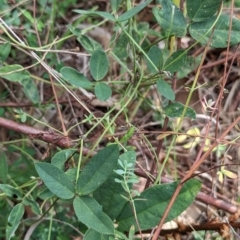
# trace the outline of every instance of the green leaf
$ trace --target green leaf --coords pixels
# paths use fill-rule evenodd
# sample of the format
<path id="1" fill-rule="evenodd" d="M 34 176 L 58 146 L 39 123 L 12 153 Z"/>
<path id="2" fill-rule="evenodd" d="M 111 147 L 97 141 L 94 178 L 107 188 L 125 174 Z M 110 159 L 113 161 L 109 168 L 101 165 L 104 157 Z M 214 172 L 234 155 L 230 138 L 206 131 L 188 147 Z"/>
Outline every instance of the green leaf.
<path id="1" fill-rule="evenodd" d="M 77 28 L 75 28 L 75 27 L 71 25 L 67 25 L 67 27 L 71 32 L 73 34 L 77 37 L 79 37 L 83 34 L 82 33 L 81 29 Z"/>
<path id="2" fill-rule="evenodd" d="M 120 176 L 114 172 L 110 175 L 110 176 L 93 194 L 94 197 L 103 208 L 103 210 L 113 221 L 117 217 L 123 208 L 125 204 L 128 200 L 128 194 L 124 189 L 121 184 L 114 180 Z M 134 168 L 136 161 L 136 152 L 134 151 L 127 151 L 119 156 L 119 159 L 123 162 L 127 162 L 127 164 L 132 164 L 132 168 Z M 119 163 L 116 169 L 122 169 Z M 130 189 L 132 188 L 132 184 L 128 184 Z"/>
<path id="3" fill-rule="evenodd" d="M 132 225 L 129 231 L 129 234 L 128 235 L 130 240 L 133 240 L 134 239 L 135 231 L 135 227 L 133 226 Z"/>
<path id="4" fill-rule="evenodd" d="M 240 41 L 240 20 L 239 20 L 235 18 L 232 19 L 232 28 L 230 33 L 230 15 L 221 15 L 217 21 L 216 25 L 214 26 L 214 30 L 213 35 L 211 29 L 212 29 L 215 21 L 216 21 L 216 17 L 212 17 L 207 20 L 200 22 L 192 23 L 189 28 L 190 35 L 196 40 L 203 44 L 207 44 L 211 35 L 212 39 L 211 37 L 210 47 L 219 48 L 223 48 L 227 47 L 229 35 L 230 35 L 230 46 L 237 45 Z"/>
<path id="5" fill-rule="evenodd" d="M 168 99 L 168 100 L 173 101 L 175 100 L 175 94 L 171 87 L 167 82 L 162 79 L 158 79 L 160 80 L 157 80 L 156 85 L 157 83 L 157 89 L 161 95 Z"/>
<path id="6" fill-rule="evenodd" d="M 160 48 L 155 45 L 151 47 L 147 55 L 148 55 L 148 56 L 152 62 L 153 63 L 149 62 L 147 59 L 147 64 L 148 70 L 154 74 L 156 74 L 161 68 L 162 70 L 163 60 L 163 54 Z M 152 65 L 152 63 L 154 64 L 155 66 Z"/>
<path id="7" fill-rule="evenodd" d="M 191 1 L 193 0 L 187 0 L 186 3 L 188 17 L 193 21 L 196 22 L 200 22 L 206 20 L 214 15 L 218 10 L 221 4 L 222 0 L 210 0 L 212 1 L 206 0 L 197 0 Z"/>
<path id="8" fill-rule="evenodd" d="M 111 7 L 114 12 L 116 12 L 118 9 L 120 5 L 122 0 L 110 0 Z"/>
<path id="9" fill-rule="evenodd" d="M 135 15 L 143 9 L 152 2 L 152 0 L 148 0 L 140 4 L 135 7 L 132 8 L 120 16 L 117 20 L 119 22 L 125 21 L 129 19 Z"/>
<path id="10" fill-rule="evenodd" d="M 117 38 L 116 43 L 113 49 L 114 54 L 119 58 L 122 59 L 127 57 L 128 55 L 127 51 L 128 39 L 127 35 L 123 32 L 122 32 L 118 39 Z"/>
<path id="11" fill-rule="evenodd" d="M 80 175 L 78 180 L 77 183 L 77 191 L 82 195 L 86 195 L 91 193 L 97 189 L 102 184 L 106 181 L 117 165 L 117 161 L 119 156 L 119 153 L 118 146 L 114 144 L 106 147 L 98 152 L 90 161 L 85 167 Z"/>
<path id="12" fill-rule="evenodd" d="M 105 19 L 115 22 L 115 19 L 113 15 L 107 12 L 101 11 L 96 11 L 92 12 L 94 11 L 77 10 L 73 10 L 73 12 L 74 12 L 85 15 L 98 16 L 103 17 Z"/>
<path id="13" fill-rule="evenodd" d="M 202 56 L 201 54 L 195 57 L 189 56 L 188 56 L 184 65 L 185 66 L 181 66 L 183 67 L 177 71 L 177 78 L 180 79 L 184 78 L 185 77 L 195 69 L 199 66 Z"/>
<path id="14" fill-rule="evenodd" d="M 140 240 L 135 238 L 133 239 L 131 239 L 124 234 L 126 233 L 118 231 L 117 232 L 116 228 L 114 234 L 115 232 L 114 236 L 115 234 L 116 239 L 121 240 Z"/>
<path id="15" fill-rule="evenodd" d="M 164 71 L 168 71 L 174 73 L 172 72 L 177 72 L 180 68 L 184 67 L 185 63 L 187 59 L 187 52 L 184 50 L 178 50 L 172 54 L 166 61 L 163 68 Z"/>
<path id="16" fill-rule="evenodd" d="M 86 51 L 91 54 L 93 53 L 95 49 L 94 50 L 94 46 L 91 40 L 85 35 L 82 35 L 76 39 L 81 43 L 81 44 Z"/>
<path id="17" fill-rule="evenodd" d="M 133 126 L 132 125 L 122 137 L 119 141 L 121 143 L 125 145 L 126 145 L 127 141 L 132 137 L 135 131 L 135 127 Z"/>
<path id="18" fill-rule="evenodd" d="M 98 232 L 92 229 L 88 229 L 84 236 L 83 240 L 94 240 L 92 239 L 101 240 L 110 240 L 109 235 L 105 235 Z"/>
<path id="19" fill-rule="evenodd" d="M 12 209 L 9 216 L 8 217 L 8 224 L 6 230 L 6 235 L 7 239 L 9 239 L 14 236 L 14 234 L 18 227 L 23 216 L 24 212 L 24 205 L 22 203 L 18 203 L 20 204 L 15 205 Z"/>
<path id="20" fill-rule="evenodd" d="M 0 182 L 4 183 L 4 185 L 7 181 L 8 169 L 7 159 L 6 154 L 2 151 L 0 149 Z"/>
<path id="21" fill-rule="evenodd" d="M 95 94 L 96 96 L 99 100 L 104 101 L 108 100 L 111 96 L 112 95 L 112 91 L 110 87 L 105 83 L 98 82 L 95 86 L 95 90 L 94 88 Z"/>
<path id="22" fill-rule="evenodd" d="M 47 188 L 44 189 L 44 190 L 40 192 L 38 197 L 43 200 L 45 200 L 54 196 L 54 194 Z"/>
<path id="23" fill-rule="evenodd" d="M 168 36 L 174 35 L 178 37 L 181 37 L 186 35 L 187 27 L 186 21 L 182 13 L 177 6 L 172 3 L 172 1 L 168 0 L 158 0 L 158 1 L 162 8 L 154 7 L 152 11 L 155 17 L 160 26 L 165 30 Z"/>
<path id="24" fill-rule="evenodd" d="M 76 197 L 73 202 L 73 204 L 74 210 L 79 220 L 89 228 L 91 228 L 100 233 L 110 235 L 114 233 L 114 228 L 113 223 L 109 217 L 103 212 L 101 207 L 96 200 L 88 196 L 83 196 L 79 197 Z"/>
<path id="25" fill-rule="evenodd" d="M 119 156 L 119 158 L 123 163 L 124 161 L 127 162 L 128 164 L 132 164 L 132 167 L 134 167 L 136 162 L 136 152 L 134 151 L 128 151 L 124 153 Z"/>
<path id="26" fill-rule="evenodd" d="M 145 230 L 150 229 L 156 226 L 161 218 L 179 182 L 172 182 L 174 183 L 166 184 L 156 185 L 145 190 L 141 195 L 134 198 L 134 203 L 137 215 L 137 217 L 141 230 Z M 200 189 L 201 185 L 199 181 L 194 179 L 191 179 L 183 185 L 183 187 L 180 192 L 175 201 L 165 222 L 172 220 L 180 214 L 192 203 Z M 117 218 L 117 222 L 119 226 L 118 230 L 123 231 L 128 231 L 133 224 L 137 230 L 138 229 L 132 209 L 132 205 L 128 202 L 120 214 Z"/>
<path id="27" fill-rule="evenodd" d="M 23 85 L 24 91 L 24 92 L 29 99 L 34 103 L 38 103 L 40 101 L 39 94 L 37 87 L 35 83 L 31 78 L 29 72 L 25 70 L 24 69 L 21 65 L 15 65 L 10 65 L 0 68 L 0 77 L 1 77 L 10 81 L 14 82 L 18 82 Z"/>
<path id="28" fill-rule="evenodd" d="M 168 117 L 172 118 L 181 117 L 185 106 L 182 104 L 178 102 L 175 102 L 170 104 L 164 108 L 164 112 Z M 188 117 L 192 119 L 196 119 L 196 115 L 195 111 L 191 108 L 187 107 L 186 112 L 184 117 Z"/>
<path id="29" fill-rule="evenodd" d="M 21 83 L 23 87 L 23 90 L 25 94 L 28 98 L 28 99 L 34 103 L 35 103 L 35 104 L 40 102 L 40 97 L 39 92 L 35 83 L 31 78 L 28 78 L 21 80 Z"/>
<path id="30" fill-rule="evenodd" d="M 4 115 L 5 111 L 5 108 L 1 107 L 0 108 L 0 116 L 6 116 Z"/>
<path id="31" fill-rule="evenodd" d="M 68 169 L 65 173 L 71 181 L 75 182 L 76 180 L 77 173 L 78 169 L 79 168 L 76 167 Z"/>
<path id="32" fill-rule="evenodd" d="M 95 50 L 90 59 L 90 71 L 94 79 L 98 81 L 99 80 L 103 79 L 106 75 L 108 71 L 109 65 L 109 61 L 107 56 L 105 52 L 100 50 Z"/>
<path id="33" fill-rule="evenodd" d="M 24 9 L 20 9 L 23 16 L 24 15 L 26 17 L 27 21 L 28 22 L 32 24 L 35 24 L 35 27 L 37 27 L 37 30 L 40 32 L 42 32 L 42 30 L 45 26 L 46 25 L 42 22 L 41 21 L 39 18 L 38 21 L 35 21 L 35 18 L 33 17 L 31 12 L 26 10 L 26 8 Z"/>
<path id="34" fill-rule="evenodd" d="M 8 57 L 11 51 L 11 44 L 8 42 L 7 42 L 3 44 L 0 44 L 0 62 L 4 62 Z"/>
<path id="35" fill-rule="evenodd" d="M 51 192 L 52 192 L 58 197 L 62 199 L 69 199 L 73 198 L 75 192 L 75 188 L 73 183 L 71 181 L 65 174 L 64 172 L 55 166 L 54 166 L 49 163 L 41 162 L 37 162 L 39 163 L 35 163 L 35 167 L 38 174 L 44 183 L 48 188 Z"/>
<path id="36" fill-rule="evenodd" d="M 114 172 L 110 175 L 110 176 L 93 194 L 94 197 L 103 208 L 103 210 L 112 220 L 116 219 L 116 218 L 122 210 L 127 200 L 122 197 L 123 195 L 125 198 L 129 198 L 128 194 L 123 188 L 121 184 L 116 182 L 115 179 L 119 177 L 119 175 Z"/>
<path id="37" fill-rule="evenodd" d="M 25 197 L 24 196 L 23 201 L 22 203 L 27 206 L 30 206 L 32 210 L 35 214 L 40 215 L 42 214 L 42 212 L 41 208 L 40 208 L 38 203 L 33 199 L 32 199 L 29 197 Z"/>
<path id="38" fill-rule="evenodd" d="M 76 69 L 69 67 L 62 67 L 60 71 L 64 79 L 71 84 L 76 87 L 80 87 L 86 89 L 90 89 L 92 87 L 92 83 L 81 73 L 76 70 Z"/>
<path id="39" fill-rule="evenodd" d="M 24 68 L 20 65 L 15 64 L 13 65 L 8 65 L 0 68 L 0 77 L 1 77 L 10 81 L 15 82 L 20 82 L 25 79 L 30 77 L 30 75 L 28 71 L 24 70 Z"/>
<path id="40" fill-rule="evenodd" d="M 6 195 L 10 197 L 15 197 L 15 199 L 17 195 L 17 199 L 21 199 L 22 198 L 22 194 L 19 190 L 15 188 L 10 185 L 6 184 L 0 184 L 0 188 Z"/>
<path id="41" fill-rule="evenodd" d="M 73 155 L 76 151 L 76 149 L 65 149 L 63 150 L 62 150 L 56 153 L 51 160 L 51 164 L 57 167 L 62 170 L 64 170 L 65 162 L 70 159 L 68 158 Z"/>
<path id="42" fill-rule="evenodd" d="M 81 35 L 81 36 L 77 38 L 77 39 L 81 44 L 86 51 L 91 54 L 96 50 L 100 50 L 104 51 L 103 47 L 96 41 L 89 37 L 85 35 Z"/>

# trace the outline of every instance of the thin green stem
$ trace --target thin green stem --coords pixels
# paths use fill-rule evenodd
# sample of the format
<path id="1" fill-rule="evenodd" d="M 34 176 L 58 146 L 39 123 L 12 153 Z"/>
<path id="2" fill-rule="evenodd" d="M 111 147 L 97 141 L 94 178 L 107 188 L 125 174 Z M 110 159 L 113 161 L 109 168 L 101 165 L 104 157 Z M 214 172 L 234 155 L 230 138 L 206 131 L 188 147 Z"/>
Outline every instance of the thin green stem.
<path id="1" fill-rule="evenodd" d="M 83 139 L 81 139 L 80 142 L 80 149 L 78 163 L 77 170 L 76 179 L 76 183 L 79 177 L 80 170 L 82 161 L 82 155 L 83 143 Z"/>

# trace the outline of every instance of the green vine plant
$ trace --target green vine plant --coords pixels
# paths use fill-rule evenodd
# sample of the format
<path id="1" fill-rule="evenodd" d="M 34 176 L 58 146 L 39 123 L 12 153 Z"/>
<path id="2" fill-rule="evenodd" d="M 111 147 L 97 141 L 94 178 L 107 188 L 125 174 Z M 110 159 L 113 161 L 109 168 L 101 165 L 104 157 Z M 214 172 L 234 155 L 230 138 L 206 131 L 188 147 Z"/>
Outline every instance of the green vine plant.
<path id="1" fill-rule="evenodd" d="M 135 175 L 134 171 L 135 167 L 133 162 L 137 161 L 136 160 L 136 155 L 134 151 L 128 151 L 121 156 L 122 158 L 123 159 L 119 158 L 118 163 L 118 164 L 120 168 L 116 170 L 113 171 L 118 174 L 122 179 L 116 178 L 115 179 L 116 182 L 121 184 L 122 187 L 128 195 L 128 199 L 124 196 L 122 196 L 123 198 L 131 203 L 139 233 L 142 235 L 140 226 L 138 221 L 134 202 L 133 197 L 134 195 L 139 196 L 140 194 L 137 190 L 133 190 L 132 188 L 132 184 L 137 184 L 139 181 L 138 177 Z M 131 159 L 135 160 L 132 162 L 129 162 L 130 158 Z M 131 231 L 134 231 L 134 227 L 133 230 Z M 135 201 L 137 200 L 136 198 Z"/>
<path id="2" fill-rule="evenodd" d="M 23 239 L 25 230 L 34 224 L 40 225 L 49 215 L 50 221 L 48 239 L 53 239 L 54 223 L 52 208 L 58 203 L 63 206 L 67 204 L 73 208 L 74 216 L 64 221 L 69 222 L 82 234 L 84 240 L 100 239 L 109 240 L 117 239 L 122 240 L 144 238 L 142 232 L 151 230 L 158 225 L 176 189 L 179 185 L 179 181 L 168 183 L 161 183 L 162 173 L 173 146 L 180 141 L 178 136 L 183 119 L 188 118 L 192 120 L 196 119 L 196 113 L 188 104 L 195 89 L 199 71 L 197 72 L 185 104 L 176 101 L 174 82 L 178 76 L 184 77 L 193 70 L 192 58 L 187 55 L 196 44 L 208 45 L 212 48 L 224 48 L 237 45 L 240 41 L 240 20 L 222 13 L 223 0 L 186 0 L 184 9 L 177 6 L 170 0 L 147 0 L 135 5 L 129 0 L 110 0 L 110 12 L 105 11 L 74 9 L 77 19 L 69 25 L 63 37 L 56 38 L 53 32 L 49 33 L 50 43 L 37 46 L 37 37 L 20 38 L 12 29 L 8 21 L 12 13 L 23 14 L 24 19 L 36 27 L 40 33 L 44 27 L 43 20 L 36 21 L 35 17 L 28 11 L 16 5 L 9 11 L 0 14 L 1 41 L 0 50 L 0 76 L 5 83 L 19 86 L 19 91 L 37 108 L 43 107 L 39 84 L 47 84 L 54 89 L 59 88 L 63 92 L 67 92 L 85 111 L 83 119 L 75 124 L 74 127 L 87 123 L 89 127 L 78 139 L 72 139 L 69 133 L 72 128 L 67 129 L 61 116 L 62 130 L 53 127 L 28 113 L 26 108 L 15 109 L 8 114 L 6 109 L 0 112 L 0 127 L 8 116 L 15 116 L 14 121 L 4 125 L 8 129 L 54 145 L 56 149 L 44 160 L 35 156 L 27 139 L 22 139 L 19 146 L 17 141 L 2 142 L 0 162 L 0 197 L 2 202 L 0 208 L 6 208 L 6 216 L 0 219 L 4 226 L 4 232 L 0 236 L 5 239 Z M 136 150 L 131 140 L 138 128 L 130 123 L 141 105 L 146 105 L 164 119 L 180 118 L 162 166 L 158 163 L 156 180 L 140 193 L 136 188 L 139 179 L 135 172 L 137 160 Z M 51 61 L 54 52 L 69 38 L 74 38 L 89 58 L 89 73 L 85 74 L 74 67 Z M 191 205 L 201 188 L 201 181 L 192 178 L 184 182 L 169 212 L 164 218 L 164 222 L 170 221 L 178 216 Z M 107 49 L 89 35 L 90 30 L 107 23 L 113 26 L 113 34 Z M 25 165 L 29 169 L 24 176 L 15 179 L 9 164 L 7 149 L 14 149 L 21 152 L 20 166 Z M 80 89 L 88 96 L 95 96 L 88 101 L 96 99 L 102 103 L 110 103 L 104 116 L 97 117 L 76 92 Z M 141 11 L 151 6 L 155 23 L 159 25 L 161 30 L 153 30 L 148 23 L 138 23 L 136 19 Z M 17 62 L 9 64 L 7 60 L 17 49 L 35 60 L 31 66 L 23 66 Z M 127 132 L 121 137 L 115 135 L 117 118 L 121 115 L 125 117 Z M 190 35 L 195 42 L 187 49 L 181 49 L 172 39 L 178 39 Z M 144 99 L 153 87 L 157 92 L 161 104 L 157 107 Z M 49 132 L 25 127 L 31 121 L 44 126 L 48 126 Z M 30 72 L 35 68 L 41 66 L 48 72 L 49 77 L 35 75 Z M 222 167 L 218 174 L 222 182 L 223 176 L 235 178 L 234 174 Z M 96 141 L 84 143 L 100 126 L 102 130 Z M 110 73 L 114 63 L 119 66 L 119 77 L 113 80 Z M 79 25 L 85 18 L 93 21 L 92 26 L 79 29 Z M 53 13 L 46 5 L 46 10 L 53 20 L 57 13 L 56 8 L 58 4 L 54 1 Z M 195 130 L 193 136 L 195 146 L 200 142 L 199 129 Z M 23 219 L 27 208 L 31 209 L 34 218 Z M 155 152 L 152 145 L 148 142 L 150 148 L 157 163 L 159 152 Z M 130 111 L 129 107 L 137 98 L 139 102 Z M 113 101 L 115 93 L 121 93 L 121 98 Z M 200 64 L 205 60 L 203 56 L 195 60 Z M 151 180 L 155 169 L 147 174 Z M 159 42 L 164 42 L 165 48 L 159 48 Z M 58 104 L 58 113 L 60 117 L 62 111 Z M 147 36 L 154 36 L 154 42 Z M 63 6 L 60 13 L 65 14 Z M 74 4 L 78 1 L 67 1 Z M 109 142 L 105 141 L 107 135 Z M 56 94 L 53 99 L 57 100 Z"/>

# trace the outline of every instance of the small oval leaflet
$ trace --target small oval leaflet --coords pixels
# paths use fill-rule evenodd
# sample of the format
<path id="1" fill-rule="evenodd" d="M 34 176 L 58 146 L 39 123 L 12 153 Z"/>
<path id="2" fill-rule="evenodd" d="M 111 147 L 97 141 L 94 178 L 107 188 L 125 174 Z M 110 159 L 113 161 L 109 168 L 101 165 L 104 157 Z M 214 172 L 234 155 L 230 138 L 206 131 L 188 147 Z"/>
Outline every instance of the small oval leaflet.
<path id="1" fill-rule="evenodd" d="M 106 101 L 107 100 L 111 97 L 112 93 L 112 90 L 111 89 L 107 84 L 103 83 L 99 82 L 101 83 L 97 83 L 95 86 L 95 94 L 98 99 L 102 101 Z"/>
<path id="2" fill-rule="evenodd" d="M 109 61 L 107 56 L 105 52 L 100 50 L 96 50 L 92 55 L 90 61 L 90 71 L 93 77 L 96 81 L 103 79 L 106 75 L 108 71 L 109 65 Z"/>
<path id="3" fill-rule="evenodd" d="M 183 113 L 185 106 L 182 104 L 178 102 L 173 102 L 164 108 L 164 112 L 168 117 L 173 118 L 181 117 Z M 191 108 L 187 107 L 184 117 L 188 117 L 192 119 L 196 119 L 196 115 L 195 111 Z"/>
<path id="4" fill-rule="evenodd" d="M 88 89 L 92 87 L 92 83 L 81 73 L 76 70 L 76 69 L 69 67 L 62 67 L 60 71 L 64 79 L 71 84 L 76 87 L 80 87 L 86 89 Z"/>

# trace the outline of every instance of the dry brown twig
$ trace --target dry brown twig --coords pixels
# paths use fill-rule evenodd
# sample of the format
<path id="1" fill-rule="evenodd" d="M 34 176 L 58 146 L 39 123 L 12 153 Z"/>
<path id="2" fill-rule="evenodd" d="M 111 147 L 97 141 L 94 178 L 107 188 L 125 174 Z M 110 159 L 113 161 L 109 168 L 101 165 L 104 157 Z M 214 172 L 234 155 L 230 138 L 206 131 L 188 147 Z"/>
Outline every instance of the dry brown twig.
<path id="1" fill-rule="evenodd" d="M 32 139 L 39 139 L 45 142 L 50 143 L 59 147 L 64 148 L 74 147 L 77 144 L 72 141 L 68 136 L 63 136 L 59 134 L 57 134 L 51 131 L 43 131 L 24 124 L 19 123 L 0 117 L 0 126 L 7 129 L 12 130 L 16 132 L 24 134 L 28 136 Z M 82 151 L 83 155 L 91 155 L 94 153 L 90 153 L 90 150 L 84 147 L 83 147 Z"/>

